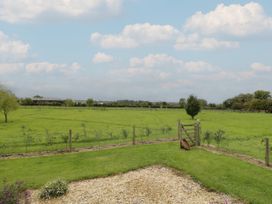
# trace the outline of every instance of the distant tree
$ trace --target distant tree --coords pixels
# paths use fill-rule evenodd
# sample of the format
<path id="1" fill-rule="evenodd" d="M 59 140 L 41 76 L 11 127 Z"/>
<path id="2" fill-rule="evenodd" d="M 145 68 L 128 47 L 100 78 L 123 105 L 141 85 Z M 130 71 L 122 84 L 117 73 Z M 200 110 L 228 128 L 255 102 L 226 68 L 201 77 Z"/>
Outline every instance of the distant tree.
<path id="1" fill-rule="evenodd" d="M 32 98 L 39 99 L 43 98 L 43 96 L 37 95 L 36 95 Z"/>
<path id="2" fill-rule="evenodd" d="M 67 107 L 71 107 L 74 106 L 74 101 L 71 99 L 67 99 L 64 101 L 64 105 Z"/>
<path id="3" fill-rule="evenodd" d="M 20 104 L 23 105 L 32 105 L 33 104 L 33 100 L 30 98 L 24 98 L 20 100 Z"/>
<path id="4" fill-rule="evenodd" d="M 203 99 L 198 99 L 199 102 L 202 109 L 203 109 L 208 106 L 208 104 L 207 100 Z"/>
<path id="5" fill-rule="evenodd" d="M 187 100 L 185 109 L 186 109 L 187 114 L 191 116 L 192 118 L 193 120 L 195 116 L 200 112 L 201 108 L 201 106 L 199 102 L 198 98 L 192 95 L 191 94 Z"/>
<path id="6" fill-rule="evenodd" d="M 162 104 L 162 108 L 167 108 L 168 107 L 168 103 L 166 102 L 162 102 L 161 106 Z"/>
<path id="7" fill-rule="evenodd" d="M 0 110 L 4 115 L 5 120 L 4 118 L 5 123 L 9 122 L 8 121 L 8 113 L 17 109 L 19 105 L 18 104 L 16 96 L 9 90 L 3 87 L 0 87 Z"/>
<path id="8" fill-rule="evenodd" d="M 271 98 L 270 92 L 268 91 L 260 90 L 258 90 L 254 92 L 254 98 L 256 99 L 265 100 Z"/>
<path id="9" fill-rule="evenodd" d="M 92 98 L 88 98 L 90 99 L 87 99 L 86 104 L 88 107 L 92 107 L 94 104 L 94 100 Z"/>
<path id="10" fill-rule="evenodd" d="M 180 98 L 179 103 L 180 108 L 185 108 L 186 104 L 186 99 L 182 98 Z"/>

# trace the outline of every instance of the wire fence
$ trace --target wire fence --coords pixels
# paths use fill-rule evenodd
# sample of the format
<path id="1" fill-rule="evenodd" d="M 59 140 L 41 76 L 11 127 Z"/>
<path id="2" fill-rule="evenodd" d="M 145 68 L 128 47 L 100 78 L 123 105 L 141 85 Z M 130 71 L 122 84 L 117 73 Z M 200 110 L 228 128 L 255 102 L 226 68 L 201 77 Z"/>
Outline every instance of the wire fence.
<path id="1" fill-rule="evenodd" d="M 218 140 L 218 138 L 214 137 L 213 137 L 209 140 L 205 139 L 205 132 L 202 136 L 202 142 L 204 145 L 214 147 L 228 152 L 242 154 L 247 155 L 266 162 L 266 164 L 272 164 L 272 157 L 271 159 L 272 151 L 272 145 L 271 147 L 272 136 L 268 136 L 266 137 L 260 136 L 234 137 L 226 135 L 222 136 L 222 138 Z"/>
<path id="2" fill-rule="evenodd" d="M 17 134 L 20 135 L 20 140 L 15 142 L 0 142 L 0 156 L 6 156 L 13 153 L 26 153 L 33 152 L 56 151 L 69 151 L 69 145 L 72 145 L 72 149 L 81 148 L 87 148 L 100 147 L 112 145 L 144 143 L 166 139 L 172 140 L 173 139 L 177 139 L 175 129 L 166 125 L 157 128 L 146 126 L 136 126 L 116 123 L 110 125 L 106 123 L 96 124 L 96 128 L 90 128 L 88 124 L 82 123 L 77 129 L 69 129 L 60 131 L 49 129 L 33 129 L 23 125 Z"/>

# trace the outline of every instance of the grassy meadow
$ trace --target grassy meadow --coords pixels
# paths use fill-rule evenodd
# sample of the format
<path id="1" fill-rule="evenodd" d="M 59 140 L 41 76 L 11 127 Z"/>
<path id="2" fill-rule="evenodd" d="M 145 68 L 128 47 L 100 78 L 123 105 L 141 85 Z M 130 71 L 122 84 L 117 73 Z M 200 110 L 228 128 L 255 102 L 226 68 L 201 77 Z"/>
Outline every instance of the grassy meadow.
<path id="1" fill-rule="evenodd" d="M 199 149 L 194 149 L 191 151 L 180 150 L 176 142 L 169 143 L 146 145 L 139 145 L 122 148 L 89 152 L 76 153 L 53 156 L 30 158 L 0 160 L 0 180 L 6 179 L 10 181 L 22 180 L 26 182 L 27 186 L 31 188 L 37 188 L 50 180 L 60 177 L 72 181 L 98 177 L 102 177 L 135 169 L 152 165 L 162 165 L 174 168 L 188 174 L 205 186 L 212 190 L 226 193 L 235 197 L 240 198 L 248 203 L 270 203 L 272 199 L 271 188 L 272 190 L 272 177 L 271 170 L 265 169 L 245 162 L 238 159 L 221 155 L 215 154 Z"/>
<path id="2" fill-rule="evenodd" d="M 0 126 L 0 153 L 4 154 L 9 153 L 18 153 L 34 151 L 59 150 L 66 148 L 65 139 L 70 128 L 73 132 L 74 147 L 87 147 L 108 144 L 131 143 L 132 133 L 132 126 L 136 125 L 136 141 L 154 140 L 162 138 L 177 138 L 177 120 L 179 119 L 185 123 L 192 123 L 191 118 L 186 114 L 185 110 L 177 109 L 107 109 L 69 108 L 37 107 L 22 107 L 14 112 L 10 113 L 9 118 L 10 122 L 6 124 L 1 121 Z M 202 133 L 208 130 L 213 131 L 220 129 L 224 130 L 226 139 L 220 145 L 221 147 L 253 156 L 262 159 L 264 158 L 264 144 L 260 141 L 265 137 L 269 136 L 272 140 L 272 118 L 271 114 L 259 113 L 246 113 L 222 111 L 214 111 L 204 110 L 196 117 L 201 121 Z"/>

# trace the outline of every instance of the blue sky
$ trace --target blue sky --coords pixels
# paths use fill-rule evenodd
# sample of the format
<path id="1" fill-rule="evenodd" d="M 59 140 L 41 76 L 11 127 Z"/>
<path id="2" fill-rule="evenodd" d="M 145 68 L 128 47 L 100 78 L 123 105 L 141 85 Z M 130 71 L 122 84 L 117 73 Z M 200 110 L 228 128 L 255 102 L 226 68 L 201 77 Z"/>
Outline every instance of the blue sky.
<path id="1" fill-rule="evenodd" d="M 34 0 L 0 0 L 0 83 L 10 88 L 20 97 L 32 96 L 37 94 L 50 97 L 82 99 L 91 97 L 98 100 L 106 100 L 127 99 L 161 101 L 176 101 L 180 98 L 193 94 L 212 102 L 218 102 L 242 92 L 252 92 L 258 89 L 272 90 L 272 5 L 271 1 L 219 1 L 215 0 L 203 1 L 194 0 L 190 1 L 142 0 L 50 0 L 46 1 Z"/>

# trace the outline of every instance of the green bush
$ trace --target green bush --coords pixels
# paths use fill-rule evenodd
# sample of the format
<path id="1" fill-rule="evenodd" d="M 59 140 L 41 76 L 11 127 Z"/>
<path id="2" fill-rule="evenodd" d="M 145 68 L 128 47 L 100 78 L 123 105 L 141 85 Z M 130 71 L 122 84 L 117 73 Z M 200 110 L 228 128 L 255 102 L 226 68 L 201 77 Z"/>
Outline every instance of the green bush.
<path id="1" fill-rule="evenodd" d="M 57 179 L 49 182 L 43 186 L 40 192 L 40 198 L 43 199 L 48 199 L 58 197 L 64 195 L 68 192 L 68 185 L 66 181 L 61 179 Z"/>
<path id="2" fill-rule="evenodd" d="M 204 134 L 204 136 L 203 141 L 207 143 L 208 147 L 209 146 L 212 140 L 213 134 L 212 132 L 208 131 L 207 130 Z"/>
<path id="3" fill-rule="evenodd" d="M 0 204 L 15 204 L 19 203 L 20 197 L 21 197 L 21 193 L 25 190 L 25 186 L 23 182 L 19 181 L 18 181 L 14 183 L 10 184 L 5 181 L 4 182 L 2 188 L 0 188 Z"/>

